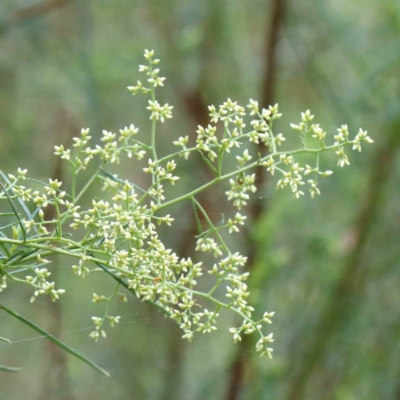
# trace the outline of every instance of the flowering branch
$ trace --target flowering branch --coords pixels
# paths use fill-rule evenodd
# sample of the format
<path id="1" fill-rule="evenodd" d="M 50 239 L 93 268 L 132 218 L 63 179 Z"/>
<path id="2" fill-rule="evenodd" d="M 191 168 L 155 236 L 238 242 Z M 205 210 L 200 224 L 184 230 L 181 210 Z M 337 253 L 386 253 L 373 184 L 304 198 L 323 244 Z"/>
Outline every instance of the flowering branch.
<path id="1" fill-rule="evenodd" d="M 273 350 L 268 346 L 273 340 L 272 333 L 264 334 L 263 325 L 271 323 L 272 312 L 264 312 L 258 319 L 253 317 L 256 310 L 247 303 L 250 296 L 246 282 L 250 273 L 241 272 L 248 258 L 230 250 L 225 239 L 226 234 L 238 233 L 247 218 L 239 212 L 256 190 L 254 168 L 263 166 L 273 175 L 278 173 L 277 189 L 289 187 L 296 200 L 304 194 L 302 188 L 307 182 L 311 197 L 319 196 L 318 178 L 330 176 L 333 171 L 320 169 L 320 156 L 327 152 L 336 152 L 340 168 L 350 163 L 344 149 L 350 146 L 360 152 L 362 142 L 373 143 L 361 128 L 351 141 L 347 126 L 343 125 L 333 139 L 333 143 L 327 144 L 327 134 L 319 125 L 313 123 L 314 116 L 308 111 L 301 114 L 301 122 L 289 126 L 300 135 L 301 148 L 281 150 L 286 139 L 283 134 L 273 132 L 274 123 L 283 116 L 276 105 L 260 110 L 257 102 L 251 99 L 247 110 L 229 99 L 219 107 L 209 106 L 211 121 L 207 127 L 198 126 L 196 145 L 188 148 L 188 137 L 180 137 L 172 143 L 181 149 L 173 154 L 159 156 L 156 148 L 158 124 L 172 118 L 172 106 L 160 104 L 156 98 L 156 88 L 164 85 L 165 78 L 160 77 L 153 51 L 146 50 L 144 56 L 148 65 L 141 65 L 138 70 L 147 76 L 147 81 L 127 88 L 134 94 L 141 93 L 150 95 L 147 108 L 150 112 L 151 130 L 149 144 L 135 139 L 139 129 L 133 124 L 120 130 L 118 134 L 103 130 L 102 139 L 103 145 L 90 146 L 89 129 L 82 129 L 80 137 L 74 138 L 73 150 L 56 145 L 54 153 L 68 162 L 71 168 L 71 188 L 67 192 L 60 181 L 50 179 L 46 184 L 27 177 L 27 171 L 19 168 L 16 175 L 9 174 L 2 187 L 0 198 L 10 210 L 0 214 L 7 223 L 0 227 L 0 292 L 6 289 L 9 281 L 30 285 L 33 290 L 32 302 L 40 295 L 50 295 L 54 302 L 65 292 L 52 282 L 48 266 L 51 254 L 69 255 L 76 263 L 71 267 L 75 274 L 83 278 L 96 270 L 109 275 L 116 283 L 110 296 L 93 294 L 94 303 L 106 303 L 102 317 L 92 317 L 96 329 L 89 335 L 96 340 L 106 336 L 105 323 L 114 326 L 121 318 L 110 314 L 112 303 L 118 298 L 126 302 L 126 296 L 119 292 L 120 287 L 125 287 L 140 300 L 149 302 L 178 323 L 186 339 L 191 340 L 196 332 L 207 333 L 216 329 L 220 309 L 229 309 L 241 319 L 239 326 L 230 328 L 234 341 L 240 341 L 243 334 L 256 333 L 259 337 L 256 347 L 261 356 L 271 356 Z M 156 224 L 172 225 L 174 218 L 162 212 L 171 206 L 185 201 L 192 202 L 195 214 L 200 213 L 208 226 L 205 230 L 198 218 L 199 233 L 195 251 L 213 254 L 215 261 L 212 266 L 204 267 L 202 262 L 194 263 L 190 258 L 184 259 L 165 247 L 158 235 Z M 215 174 L 214 179 L 176 198 L 166 198 L 164 188 L 166 184 L 174 185 L 180 177 L 175 175 L 177 157 L 187 159 L 197 152 Z M 215 225 L 196 197 L 200 192 L 227 180 L 230 186 L 226 193 L 227 197 L 239 211 L 227 221 Z M 113 175 L 106 168 L 109 164 L 119 163 L 123 155 L 142 160 L 147 153 L 150 157 L 143 171 L 151 176 L 151 183 L 147 189 Z M 82 209 L 80 201 L 98 181 L 102 184 L 105 193 L 102 200 L 92 200 L 92 208 Z M 95 158 L 99 165 L 81 190 L 77 189 L 77 178 Z M 209 290 L 204 292 L 197 289 L 199 279 L 205 270 L 216 280 Z M 23 218 L 13 200 L 28 204 L 34 211 Z M 43 210 L 47 207 L 55 207 L 57 220 L 45 221 Z M 254 155 L 254 144 L 264 144 L 270 152 L 266 156 Z M 309 154 L 314 160 L 313 165 L 303 164 L 296 159 L 299 154 Z M 236 164 L 234 169 L 228 169 L 226 160 L 235 155 Z M 43 190 L 34 190 L 22 182 L 41 184 Z M 195 306 L 205 302 L 214 309 L 203 308 L 197 312 Z M 250 117 L 250 129 L 246 131 L 245 117 Z M 220 294 L 225 290 L 226 302 L 219 300 Z M 52 224 L 56 226 L 51 232 L 46 229 Z"/>

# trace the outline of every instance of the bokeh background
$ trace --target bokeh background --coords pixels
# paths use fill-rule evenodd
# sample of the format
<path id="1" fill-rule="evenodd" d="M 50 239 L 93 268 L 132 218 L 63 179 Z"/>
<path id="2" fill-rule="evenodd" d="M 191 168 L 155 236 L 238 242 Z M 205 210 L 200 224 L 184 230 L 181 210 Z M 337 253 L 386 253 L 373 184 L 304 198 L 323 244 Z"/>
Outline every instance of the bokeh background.
<path id="1" fill-rule="evenodd" d="M 100 275 L 81 280 L 71 273 L 71 260 L 55 259 L 53 272 L 68 291 L 56 305 L 43 298 L 29 305 L 30 289 L 17 285 L 0 294 L 0 301 L 34 321 L 112 372 L 109 379 L 62 352 L 9 315 L 0 312 L 0 335 L 13 341 L 12 345 L 0 342 L 0 364 L 22 366 L 22 373 L 0 374 L 0 399 L 62 400 L 116 399 L 192 400 L 211 399 L 338 400 L 400 399 L 400 176 L 398 152 L 400 141 L 400 0 L 311 1 L 277 0 L 1 0 L 0 5 L 0 169 L 9 174 L 22 167 L 41 180 L 64 174 L 52 152 L 54 144 L 68 144 L 81 127 L 90 127 L 95 141 L 99 140 L 102 128 L 114 131 L 133 122 L 144 131 L 149 127 L 144 98 L 132 97 L 125 87 L 136 82 L 144 48 L 154 49 L 161 60 L 160 69 L 167 80 L 159 98 L 174 105 L 174 119 L 165 124 L 159 146 L 166 153 L 178 136 L 189 134 L 193 141 L 196 125 L 208 123 L 207 104 L 221 104 L 228 96 L 245 106 L 250 98 L 258 99 L 263 106 L 279 102 L 283 117 L 278 129 L 290 133 L 289 122 L 298 122 L 300 112 L 310 108 L 331 136 L 345 122 L 354 134 L 361 125 L 376 142 L 359 154 L 351 153 L 351 167 L 339 171 L 334 155 L 325 157 L 324 164 L 335 173 L 322 184 L 323 195 L 316 199 L 293 200 L 288 191 L 276 192 L 274 177 L 258 175 L 260 188 L 245 211 L 252 221 L 248 230 L 231 244 L 249 254 L 250 286 L 254 308 L 276 312 L 272 329 L 275 335 L 274 360 L 259 359 L 253 350 L 252 338 L 234 346 L 227 328 L 235 321 L 223 314 L 219 331 L 211 335 L 199 336 L 190 344 L 180 339 L 180 331 L 155 310 L 130 297 L 128 304 L 114 305 L 115 315 L 122 315 L 121 323 L 96 345 L 89 337 L 92 315 L 99 315 L 99 305 L 91 304 L 91 292 L 108 294 L 110 282 Z M 175 229 L 165 233 L 167 244 L 182 256 L 193 255 L 193 223 L 190 208 L 174 209 Z M 181 191 L 208 179 L 204 167 L 194 159 L 182 167 Z M 215 220 L 231 210 L 222 190 L 202 199 Z M 144 181 L 139 165 L 127 163 L 118 168 L 118 174 L 136 182 Z"/>

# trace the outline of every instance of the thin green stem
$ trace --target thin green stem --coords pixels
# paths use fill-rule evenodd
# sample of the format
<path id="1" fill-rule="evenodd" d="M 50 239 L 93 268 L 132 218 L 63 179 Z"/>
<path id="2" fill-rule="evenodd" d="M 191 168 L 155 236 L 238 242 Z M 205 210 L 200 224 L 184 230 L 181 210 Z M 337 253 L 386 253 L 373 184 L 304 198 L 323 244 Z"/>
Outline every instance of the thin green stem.
<path id="1" fill-rule="evenodd" d="M 152 185 L 149 188 L 141 197 L 134 206 L 136 208 L 141 205 L 146 198 L 150 196 L 151 197 L 154 199 L 156 198 L 150 194 L 150 191 L 155 188 L 158 184 L 162 182 L 162 179 L 158 180 L 159 181 L 154 181 L 154 175 L 152 181 L 153 181 Z"/>
<path id="2" fill-rule="evenodd" d="M 155 168 L 159 167 L 158 166 L 158 162 L 156 148 L 156 119 L 154 118 L 152 119 L 151 134 L 151 148 L 153 160 L 155 163 Z M 155 91 L 154 84 L 152 84 L 151 91 L 151 97 L 153 104 L 155 101 Z M 152 172 L 152 183 L 154 184 L 156 180 L 156 177 L 154 172 Z M 149 71 L 151 75 L 153 71 L 153 70 L 151 61 L 150 63 L 149 61 Z"/>
<path id="3" fill-rule="evenodd" d="M 151 139 L 151 145 L 153 161 L 155 162 L 155 167 L 157 170 L 158 165 L 158 161 L 157 156 L 155 144 L 156 136 L 156 120 L 154 119 L 152 120 Z M 154 184 L 156 179 L 156 175 L 155 172 L 152 172 L 152 183 Z"/>
<path id="4" fill-rule="evenodd" d="M 214 225 L 210 219 L 207 213 L 198 201 L 194 198 L 192 198 L 192 200 L 198 209 L 200 210 L 204 217 L 210 227 L 211 231 L 215 233 L 224 249 L 229 255 L 231 254 L 229 249 L 226 244 L 219 232 L 219 231 Z"/>
<path id="5" fill-rule="evenodd" d="M 278 157 L 283 154 L 287 155 L 304 154 L 316 154 L 328 151 L 337 149 L 344 146 L 341 144 L 334 144 L 336 145 L 329 146 L 325 148 L 314 149 L 306 148 L 302 148 L 290 151 L 279 151 L 273 152 L 266 156 L 254 162 L 250 163 L 245 166 L 234 171 L 221 176 L 217 177 L 205 184 L 190 192 L 186 194 L 166 202 L 159 205 L 158 210 L 161 210 L 183 201 L 189 200 L 193 197 L 207 189 L 217 183 L 223 180 L 228 179 L 248 170 L 255 168 L 255 167 L 273 157 Z"/>
<path id="6" fill-rule="evenodd" d="M 219 151 L 218 158 L 218 162 L 217 175 L 219 178 L 222 174 L 223 157 L 225 152 L 225 150 L 223 146 L 221 144 Z M 223 140 L 226 139 L 227 136 L 229 132 L 229 130 L 227 126 L 225 126 L 223 136 Z"/>
<path id="7" fill-rule="evenodd" d="M 316 156 L 316 176 L 315 181 L 318 182 L 319 172 L 320 159 L 320 155 L 319 152 Z"/>
<path id="8" fill-rule="evenodd" d="M 31 328 L 42 335 L 46 338 L 54 343 L 59 347 L 92 367 L 107 376 L 111 376 L 108 372 L 73 349 L 55 337 L 54 335 L 50 334 L 32 322 L 27 319 L 16 312 L 10 309 L 2 304 L 0 304 L 0 309 L 1 309 Z"/>
<path id="9" fill-rule="evenodd" d="M 107 316 L 108 316 L 108 313 L 111 303 L 118 291 L 120 284 L 118 281 L 117 283 L 114 290 L 112 294 L 107 300 L 107 304 L 103 314 L 103 316 L 100 323 L 96 328 L 101 329 L 101 328 L 103 325 Z"/>
<path id="10" fill-rule="evenodd" d="M 261 330 L 255 323 L 252 319 L 238 309 L 228 304 L 222 302 L 216 299 L 207 293 L 200 292 L 195 290 L 193 290 L 184 286 L 178 286 L 177 288 L 180 290 L 189 292 L 193 294 L 194 295 L 204 298 L 210 301 L 218 306 L 222 308 L 228 309 L 234 312 L 240 316 L 243 320 L 245 320 L 253 325 L 260 335 L 263 338 L 263 334 Z"/>
<path id="11" fill-rule="evenodd" d="M 56 195 L 53 196 L 54 201 L 54 205 L 56 210 L 57 220 L 56 224 L 57 228 L 57 234 L 60 239 L 62 236 L 62 219 L 60 213 L 58 202 L 58 199 Z"/>
<path id="12" fill-rule="evenodd" d="M 61 254 L 81 259 L 83 254 L 77 253 L 60 248 L 50 245 L 43 245 L 35 243 L 29 241 L 25 243 L 25 242 L 18 240 L 9 239 L 1 238 L 0 241 L 13 244 L 26 246 L 43 250 L 45 251 L 41 253 L 41 256 L 48 256 L 52 254 Z M 108 267 L 114 270 L 130 276 L 134 276 L 134 273 L 118 267 L 114 266 L 110 264 L 105 260 L 100 259 L 92 256 L 87 256 L 87 261 L 91 261 L 97 263 L 102 263 Z M 75 243 L 78 249 L 80 244 Z M 23 259 L 26 261 L 30 257 L 27 257 Z M 95 249 L 90 249 L 90 251 L 95 251 Z"/>
<path id="13" fill-rule="evenodd" d="M 97 177 L 100 171 L 99 167 L 94 174 L 92 176 L 87 182 L 85 185 L 76 197 L 75 199 L 75 203 L 78 202 L 78 201 L 90 186 Z"/>
<path id="14" fill-rule="evenodd" d="M 303 134 L 303 141 L 304 147 L 306 150 L 307 146 L 307 132 L 308 134 L 307 123 L 304 131 Z"/>
<path id="15" fill-rule="evenodd" d="M 190 148 L 184 149 L 166 156 L 159 159 L 159 163 L 161 163 L 169 160 L 177 156 L 179 156 L 185 153 L 190 153 L 194 151 L 196 151 L 199 149 L 196 147 L 192 147 Z"/>
<path id="16" fill-rule="evenodd" d="M 75 205 L 76 199 L 76 178 L 77 174 L 76 169 L 75 163 L 74 165 L 71 161 L 71 164 L 73 168 L 72 176 L 71 189 L 72 201 Z"/>
<path id="17" fill-rule="evenodd" d="M 276 146 L 275 139 L 272 128 L 273 124 L 273 120 L 270 121 L 269 129 L 270 141 L 272 153 L 276 153 L 277 151 Z"/>

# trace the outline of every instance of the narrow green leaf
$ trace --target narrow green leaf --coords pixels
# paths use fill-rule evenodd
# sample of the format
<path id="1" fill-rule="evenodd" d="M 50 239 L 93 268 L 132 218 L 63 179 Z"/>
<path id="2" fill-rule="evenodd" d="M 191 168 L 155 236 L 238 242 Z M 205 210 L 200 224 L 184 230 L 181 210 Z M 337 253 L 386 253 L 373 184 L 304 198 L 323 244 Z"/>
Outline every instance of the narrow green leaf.
<path id="1" fill-rule="evenodd" d="M 0 337 L 0 341 L 4 341 L 5 342 L 10 343 L 12 342 L 8 339 L 3 337 Z"/>
<path id="2" fill-rule="evenodd" d="M 202 223 L 201 222 L 198 215 L 197 210 L 196 204 L 194 200 L 192 198 L 192 201 L 193 209 L 197 225 L 198 231 L 201 234 L 203 231 Z"/>
<path id="3" fill-rule="evenodd" d="M 18 201 L 23 209 L 29 220 L 32 219 L 32 216 L 28 208 L 22 199 L 18 199 Z M 10 184 L 11 183 L 7 176 L 0 170 L 0 174 L 6 183 Z M 14 191 L 11 189 L 12 194 L 14 195 Z"/>
<path id="4" fill-rule="evenodd" d="M 49 183 L 48 182 L 44 182 L 40 180 L 33 178 L 27 178 L 27 180 L 35 182 L 45 187 L 45 186 L 49 186 Z"/>
<path id="5" fill-rule="evenodd" d="M 218 172 L 210 160 L 200 151 L 202 158 L 210 168 L 211 168 L 214 173 L 218 176 Z"/>
<path id="6" fill-rule="evenodd" d="M 114 181 L 123 184 L 125 184 L 126 181 L 115 176 L 100 166 L 99 169 L 105 176 Z M 146 193 L 146 190 L 143 189 L 139 186 L 131 182 L 129 182 L 133 187 L 143 192 L 144 193 Z M 155 198 L 152 196 L 151 196 L 151 197 Z"/>
<path id="7" fill-rule="evenodd" d="M 4 243 L 0 242 L 0 246 L 6 254 L 8 258 L 9 256 L 9 251 L 7 247 Z M 0 236 L 4 238 L 8 238 L 2 233 L 4 232 L 0 232 Z"/>
<path id="8" fill-rule="evenodd" d="M 31 213 L 30 212 L 28 207 L 25 203 L 21 198 L 18 198 L 17 200 L 27 217 L 28 221 L 32 220 L 38 212 L 40 208 L 38 207 L 33 214 Z M 10 184 L 10 181 L 6 175 L 0 170 L 0 174 L 6 183 Z M 33 228 L 37 234 L 37 229 L 35 225 Z M 13 195 L 15 194 L 12 188 L 11 187 L 11 192 Z"/>
<path id="9" fill-rule="evenodd" d="M 107 376 L 111 375 L 105 370 L 76 351 L 41 328 L 14 311 L 1 304 L 0 303 L 0 308 L 23 323 L 42 335 L 47 339 L 51 341 L 65 351 L 69 353 L 85 363 Z"/>
<path id="10" fill-rule="evenodd" d="M 7 228 L 11 227 L 18 223 L 19 222 L 15 222 L 2 226 L 0 226 L 0 229 L 3 230 Z"/>
<path id="11" fill-rule="evenodd" d="M 17 218 L 22 231 L 23 239 L 24 243 L 26 240 L 26 234 L 25 227 L 24 227 L 20 218 L 17 210 L 4 185 L 0 182 L 0 185 L 3 187 L 4 191 L 5 194 L 8 199 L 11 206 L 15 215 Z"/>
<path id="12" fill-rule="evenodd" d="M 0 371 L 11 372 L 17 372 L 21 371 L 21 368 L 16 367 L 12 367 L 1 365 L 0 366 Z"/>
<path id="13" fill-rule="evenodd" d="M 14 264 L 14 265 L 18 262 L 34 253 L 38 251 L 38 249 L 24 249 L 26 250 L 22 250 L 17 253 L 15 253 L 10 257 L 8 263 L 7 261 L 7 265 Z M 11 262 L 12 260 L 12 264 Z"/>

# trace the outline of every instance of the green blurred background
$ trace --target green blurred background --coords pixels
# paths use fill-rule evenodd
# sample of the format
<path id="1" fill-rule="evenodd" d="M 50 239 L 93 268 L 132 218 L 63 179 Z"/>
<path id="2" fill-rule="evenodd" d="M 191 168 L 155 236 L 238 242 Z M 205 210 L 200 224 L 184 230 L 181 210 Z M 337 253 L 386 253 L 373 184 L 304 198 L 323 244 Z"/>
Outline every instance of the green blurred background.
<path id="1" fill-rule="evenodd" d="M 207 104 L 220 104 L 229 97 L 245 105 L 249 98 L 259 99 L 262 105 L 278 102 L 283 115 L 279 128 L 286 134 L 290 122 L 298 122 L 300 112 L 310 108 L 329 135 L 346 122 L 354 134 L 361 125 L 376 142 L 359 154 L 351 153 L 351 167 L 339 171 L 334 155 L 324 158 L 324 165 L 336 173 L 322 184 L 323 195 L 315 200 L 293 200 L 289 191 L 276 192 L 274 177 L 259 178 L 262 187 L 252 199 L 246 212 L 253 221 L 250 229 L 231 244 L 249 255 L 250 284 L 255 308 L 277 312 L 272 327 L 275 337 L 273 360 L 257 359 L 251 339 L 235 346 L 227 329 L 234 321 L 224 314 L 217 333 L 197 337 L 189 344 L 180 339 L 181 332 L 158 312 L 130 297 L 128 304 L 114 305 L 114 315 L 122 315 L 121 323 L 96 345 L 88 336 L 92 328 L 90 316 L 100 314 L 99 306 L 91 303 L 91 293 L 109 293 L 109 281 L 100 275 L 81 280 L 71 273 L 71 260 L 55 259 L 53 272 L 67 291 L 57 305 L 44 298 L 29 305 L 30 289 L 17 285 L 0 294 L 0 301 L 39 324 L 112 372 L 108 379 L 59 350 L 5 313 L 0 313 L 0 335 L 13 341 L 12 345 L 0 342 L 0 364 L 22 366 L 22 373 L 0 374 L 0 399 L 15 400 L 151 399 L 164 400 L 237 399 L 312 400 L 400 399 L 400 198 L 398 150 L 400 143 L 400 0 L 302 0 L 196 0 L 1 0 L 0 11 L 0 169 L 13 174 L 18 167 L 28 168 L 30 175 L 42 180 L 60 173 L 53 151 L 54 144 L 68 144 L 81 127 L 90 127 L 95 141 L 100 139 L 101 129 L 114 131 L 133 122 L 145 132 L 149 125 L 143 97 L 132 97 L 125 87 L 136 82 L 144 48 L 153 49 L 161 60 L 161 75 L 167 77 L 166 87 L 159 92 L 160 100 L 174 105 L 174 119 L 163 126 L 159 152 L 167 152 L 178 136 L 189 134 L 193 140 L 197 124 L 207 124 Z M 193 255 L 191 207 L 172 211 L 177 220 L 172 234 L 165 232 L 166 242 L 180 255 Z M 193 160 L 179 170 L 186 174 L 178 191 L 202 183 L 208 178 L 204 168 Z M 222 190 L 203 200 L 216 220 L 231 211 Z M 139 183 L 144 179 L 136 163 L 117 168 L 118 174 Z"/>

